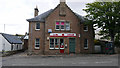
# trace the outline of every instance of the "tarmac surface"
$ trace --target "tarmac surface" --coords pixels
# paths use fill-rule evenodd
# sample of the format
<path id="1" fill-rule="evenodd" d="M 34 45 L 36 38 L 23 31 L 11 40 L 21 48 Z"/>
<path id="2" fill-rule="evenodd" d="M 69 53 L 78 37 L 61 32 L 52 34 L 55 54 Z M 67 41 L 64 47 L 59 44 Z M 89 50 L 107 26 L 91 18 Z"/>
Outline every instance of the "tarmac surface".
<path id="1" fill-rule="evenodd" d="M 63 55 L 56 55 L 58 56 L 54 55 L 35 55 L 29 56 L 25 53 L 18 53 L 20 54 L 15 54 L 10 56 L 2 57 L 2 61 L 0 61 L 1 64 L 2 62 L 2 66 L 118 66 L 118 54 L 109 55 L 101 54 L 76 54 L 78 55 L 74 54 L 67 55 L 61 56 Z"/>

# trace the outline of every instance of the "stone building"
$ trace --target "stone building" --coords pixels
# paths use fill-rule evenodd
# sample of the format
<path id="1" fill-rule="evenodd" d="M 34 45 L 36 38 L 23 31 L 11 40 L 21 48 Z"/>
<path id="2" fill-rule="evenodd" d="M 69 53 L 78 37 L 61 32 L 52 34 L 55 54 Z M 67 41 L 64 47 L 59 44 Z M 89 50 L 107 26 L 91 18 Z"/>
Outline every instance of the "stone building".
<path id="1" fill-rule="evenodd" d="M 65 0 L 60 0 L 60 4 L 59 4 L 53 9 L 51 9 L 39 15 L 38 14 L 39 11 L 37 7 L 33 10 L 35 10 L 34 18 L 28 19 L 27 20 L 29 23 L 29 44 L 28 49 L 29 53 L 34 54 L 60 54 L 81 53 L 92 53 L 93 51 L 93 33 L 93 29 L 91 25 L 86 25 L 84 24 L 85 22 L 84 18 L 80 15 L 72 11 L 67 5 Z"/>

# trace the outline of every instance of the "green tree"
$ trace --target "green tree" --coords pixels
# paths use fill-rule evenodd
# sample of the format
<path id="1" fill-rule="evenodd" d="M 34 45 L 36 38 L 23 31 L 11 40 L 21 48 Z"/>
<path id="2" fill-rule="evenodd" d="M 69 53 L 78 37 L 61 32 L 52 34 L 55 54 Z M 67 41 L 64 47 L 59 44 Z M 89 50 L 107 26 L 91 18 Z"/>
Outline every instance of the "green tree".
<path id="1" fill-rule="evenodd" d="M 98 26 L 96 27 L 101 28 L 100 34 L 103 35 L 104 38 L 110 38 L 113 43 L 114 43 L 116 35 L 117 34 L 120 32 L 120 1 L 118 2 L 98 2 L 90 3 L 86 4 L 86 8 L 88 9 L 82 9 L 87 12 L 87 15 L 84 17 L 89 21 L 86 23 L 93 24 L 95 28 L 96 26 Z"/>

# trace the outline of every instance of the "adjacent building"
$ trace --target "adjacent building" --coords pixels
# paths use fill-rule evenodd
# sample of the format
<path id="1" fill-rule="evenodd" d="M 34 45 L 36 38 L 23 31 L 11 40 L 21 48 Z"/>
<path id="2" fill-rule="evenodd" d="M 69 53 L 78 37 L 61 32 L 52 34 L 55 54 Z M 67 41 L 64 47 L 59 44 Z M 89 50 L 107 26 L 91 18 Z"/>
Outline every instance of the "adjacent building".
<path id="1" fill-rule="evenodd" d="M 22 47 L 22 41 L 16 36 L 8 34 L 2 33 L 0 33 L 0 49 L 1 53 L 3 51 L 13 51 L 22 50 L 23 45 Z"/>
<path id="2" fill-rule="evenodd" d="M 77 53 L 75 54 L 84 53 L 93 53 L 93 46 L 94 48 L 93 39 L 94 41 L 93 34 L 93 30 L 92 25 L 86 25 L 84 24 L 85 22 L 84 18 L 80 15 L 72 11 L 67 5 L 65 1 L 66 0 L 60 0 L 60 4 L 59 4 L 53 9 L 51 9 L 39 15 L 38 14 L 39 11 L 37 7 L 36 6 L 35 11 L 34 18 L 28 19 L 27 20 L 29 23 L 29 38 L 28 42 L 29 42 L 28 46 L 28 50 L 30 54 L 64 54 Z"/>

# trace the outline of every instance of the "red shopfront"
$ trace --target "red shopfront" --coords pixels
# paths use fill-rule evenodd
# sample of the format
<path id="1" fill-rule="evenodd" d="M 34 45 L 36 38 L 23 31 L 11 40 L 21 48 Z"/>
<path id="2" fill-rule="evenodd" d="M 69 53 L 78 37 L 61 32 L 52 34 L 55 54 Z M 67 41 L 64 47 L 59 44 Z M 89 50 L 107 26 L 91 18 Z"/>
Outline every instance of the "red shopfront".
<path id="1" fill-rule="evenodd" d="M 64 53 L 64 49 L 68 46 L 67 45 L 66 43 L 65 45 L 64 38 L 70 37 L 68 38 L 75 38 L 76 37 L 76 33 L 50 33 L 50 49 L 59 49 L 60 51 L 60 53 Z"/>

